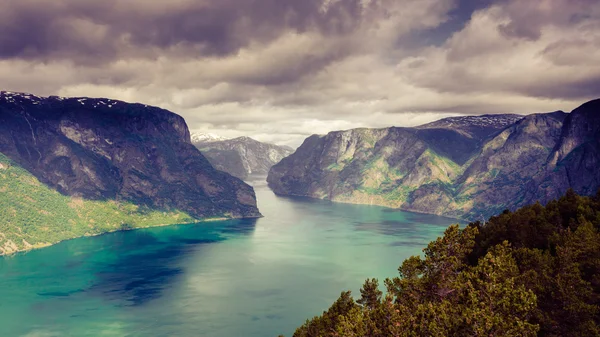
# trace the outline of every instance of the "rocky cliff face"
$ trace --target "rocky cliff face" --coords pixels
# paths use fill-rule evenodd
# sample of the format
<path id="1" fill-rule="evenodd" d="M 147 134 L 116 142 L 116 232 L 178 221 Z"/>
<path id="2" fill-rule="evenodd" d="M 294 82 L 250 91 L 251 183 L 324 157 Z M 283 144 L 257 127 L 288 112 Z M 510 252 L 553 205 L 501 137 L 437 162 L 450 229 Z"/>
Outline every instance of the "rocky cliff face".
<path id="1" fill-rule="evenodd" d="M 216 169 L 228 173 L 233 176 L 246 181 L 249 175 L 244 162 L 239 152 L 235 150 L 223 150 L 204 147 L 201 152 Z"/>
<path id="2" fill-rule="evenodd" d="M 559 112 L 521 116 L 513 115 L 458 117 L 446 119 L 415 128 L 361 129 L 333 132 L 325 136 L 312 136 L 292 155 L 273 167 L 268 176 L 269 185 L 276 193 L 286 195 L 299 195 L 345 202 L 381 205 L 415 211 L 471 219 L 485 218 L 506 208 L 512 209 L 537 201 L 545 202 L 563 194 L 570 187 L 583 194 L 594 194 L 600 185 L 600 101 L 596 100 L 585 104 L 570 114 Z"/>
<path id="3" fill-rule="evenodd" d="M 121 200 L 158 209 L 183 211 L 197 218 L 216 217 L 254 217 L 259 216 L 253 189 L 240 180 L 213 168 L 200 152 L 191 144 L 189 131 L 182 117 L 165 110 L 140 104 L 133 104 L 107 99 L 40 97 L 34 95 L 0 92 L 0 151 L 35 176 L 39 180 L 63 194 L 93 200 Z"/>
<path id="4" fill-rule="evenodd" d="M 566 117 L 558 142 L 549 157 L 547 170 L 552 173 L 541 183 L 547 185 L 571 186 L 581 194 L 590 195 L 596 192 L 600 183 L 600 99 L 588 102 L 576 109 Z M 555 193 L 549 196 L 554 198 L 560 195 Z"/>
<path id="5" fill-rule="evenodd" d="M 294 152 L 291 148 L 260 142 L 248 137 L 243 137 L 227 140 L 220 140 L 214 137 L 204 137 L 198 136 L 194 143 L 208 159 L 215 168 L 222 170 L 242 179 L 246 179 L 250 175 L 266 175 L 272 166 L 277 163 L 282 159 Z"/>

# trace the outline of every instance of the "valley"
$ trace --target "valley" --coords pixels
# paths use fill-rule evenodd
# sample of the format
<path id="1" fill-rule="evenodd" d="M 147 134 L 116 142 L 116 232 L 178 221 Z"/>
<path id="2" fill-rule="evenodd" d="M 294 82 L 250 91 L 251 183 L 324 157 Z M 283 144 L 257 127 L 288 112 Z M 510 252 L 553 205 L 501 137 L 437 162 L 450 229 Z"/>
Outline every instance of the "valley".
<path id="1" fill-rule="evenodd" d="M 286 146 L 281 146 L 257 141 L 249 137 L 240 137 L 232 139 L 225 139 L 216 135 L 192 134 L 192 142 L 207 158 L 212 165 L 217 169 L 228 173 L 243 180 L 247 179 L 252 175 L 267 175 L 271 167 L 294 152 L 294 149 Z"/>
<path id="2" fill-rule="evenodd" d="M 355 337 L 488 336 L 535 337 L 600 336 L 600 0 L 229 0 L 225 1 L 73 0 L 4 0 L 0 17 L 0 337 L 269 337 Z"/>
<path id="3" fill-rule="evenodd" d="M 263 179 L 250 182 L 256 190 L 258 205 L 264 217 L 256 219 L 239 219 L 125 231 L 66 241 L 46 248 L 0 258 L 0 296 L 8 305 L 0 305 L 0 336 L 42 335 L 53 336 L 75 335 L 80 336 L 114 335 L 149 336 L 179 335 L 216 337 L 229 336 L 263 337 L 284 334 L 289 336 L 307 318 L 318 314 L 334 300 L 342 289 L 357 289 L 367 276 L 390 277 L 402 259 L 418 253 L 426 243 L 440 235 L 453 220 L 445 218 L 391 210 L 375 206 L 336 204 L 326 201 L 303 198 L 278 197 L 269 190 Z"/>
<path id="4" fill-rule="evenodd" d="M 190 134 L 185 119 L 164 109 L 107 99 L 47 97 L 0 92 L 0 242 L 1 297 L 13 304 L 0 308 L 1 335 L 158 335 L 255 336 L 286 334 L 301 337 L 333 329 L 352 335 L 367 318 L 383 332 L 390 325 L 370 315 L 369 308 L 392 309 L 392 302 L 382 302 L 376 279 L 385 280 L 388 296 L 396 296 L 394 326 L 420 332 L 418 324 L 409 328 L 398 322 L 426 307 L 402 302 L 402 285 L 414 279 L 393 277 L 399 263 L 401 275 L 411 275 L 444 255 L 445 242 L 454 242 L 465 255 L 456 256 L 458 280 L 438 279 L 436 268 L 420 278 L 425 282 L 450 287 L 433 293 L 443 299 L 426 305 L 440 317 L 456 314 L 447 310 L 447 301 L 468 302 L 469 296 L 489 286 L 505 291 L 497 296 L 513 298 L 508 311 L 474 310 L 470 319 L 453 318 L 459 329 L 471 329 L 470 321 L 503 318 L 499 332 L 517 328 L 523 333 L 576 329 L 560 317 L 572 314 L 586 324 L 594 324 L 591 318 L 564 305 L 563 297 L 593 307 L 588 297 L 563 293 L 560 298 L 548 297 L 546 292 L 562 286 L 551 282 L 539 289 L 517 277 L 516 268 L 531 262 L 519 255 L 556 245 L 574 250 L 572 275 L 586 281 L 567 284 L 585 295 L 587 282 L 595 282 L 585 271 L 595 267 L 580 258 L 586 254 L 596 254 L 595 246 L 588 243 L 579 251 L 573 239 L 595 240 L 598 197 L 581 197 L 576 194 L 595 195 L 599 185 L 600 100 L 588 102 L 570 113 L 560 111 L 522 116 L 512 114 L 450 117 L 416 127 L 362 128 L 309 136 L 297 150 L 244 138 L 225 139 L 211 134 Z M 510 267 L 493 280 L 482 280 L 479 268 L 489 268 L 498 259 Z M 562 280 L 565 272 L 547 265 L 538 267 Z M 355 301 L 347 291 L 334 302 L 339 289 L 351 289 L 362 296 Z M 560 254 L 547 258 L 571 264 Z M 20 324 L 26 318 L 35 318 L 36 325 Z M 414 258 L 425 247 L 425 261 Z M 482 288 L 465 288 L 470 281 Z M 559 315 L 548 309 L 559 305 Z M 509 240 L 502 248 L 497 239 Z"/>

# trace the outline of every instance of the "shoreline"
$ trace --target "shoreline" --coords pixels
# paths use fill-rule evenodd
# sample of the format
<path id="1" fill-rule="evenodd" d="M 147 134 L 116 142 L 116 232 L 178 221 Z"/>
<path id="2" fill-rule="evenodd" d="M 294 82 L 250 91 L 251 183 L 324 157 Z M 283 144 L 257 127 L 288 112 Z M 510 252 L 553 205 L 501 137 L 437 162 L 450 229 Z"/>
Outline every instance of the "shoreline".
<path id="1" fill-rule="evenodd" d="M 442 217 L 463 222 L 471 222 L 474 220 L 471 220 L 443 214 L 430 213 L 418 210 L 400 207 L 395 207 L 388 205 L 376 203 L 367 203 L 353 202 L 349 200 L 334 200 L 325 198 L 321 198 L 304 195 L 292 194 L 282 194 L 275 192 L 272 188 L 268 187 L 278 196 L 283 197 L 295 197 L 306 198 L 312 200 L 318 200 L 341 204 L 361 205 L 366 206 L 373 206 L 382 207 L 388 209 L 396 210 L 413 213 L 426 215 L 430 215 Z"/>
<path id="2" fill-rule="evenodd" d="M 50 247 L 67 241 L 83 238 L 89 238 L 120 232 L 134 231 L 144 229 L 183 225 L 194 225 L 203 223 L 247 219 L 258 219 L 264 216 L 255 216 L 253 217 L 225 218 L 210 218 L 198 220 L 193 222 L 181 223 L 162 224 L 136 227 L 134 228 L 120 228 L 113 230 L 100 233 L 91 234 L 85 235 L 64 239 L 54 243 L 47 243 L 31 245 L 30 248 L 17 250 L 6 254 L 0 254 L 0 259 L 15 256 L 19 254 L 24 254 L 32 251 Z"/>

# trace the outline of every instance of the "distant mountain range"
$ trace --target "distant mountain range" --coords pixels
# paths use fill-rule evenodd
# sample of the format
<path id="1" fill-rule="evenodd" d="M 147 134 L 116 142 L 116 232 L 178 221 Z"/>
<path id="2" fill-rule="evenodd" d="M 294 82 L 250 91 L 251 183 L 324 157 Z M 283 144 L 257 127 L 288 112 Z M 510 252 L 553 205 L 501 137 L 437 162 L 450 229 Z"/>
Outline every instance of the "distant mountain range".
<path id="1" fill-rule="evenodd" d="M 227 139 L 211 134 L 192 134 L 192 142 L 206 157 L 215 168 L 228 173 L 241 179 L 246 179 L 251 175 L 267 175 L 271 167 L 285 157 L 294 152 L 291 147 L 283 146 L 260 142 L 248 137 L 240 137 L 232 139 Z"/>
<path id="2" fill-rule="evenodd" d="M 83 235 L 92 235 L 114 230 L 219 218 L 260 217 L 253 188 L 237 178 L 215 169 L 192 144 L 187 126 L 183 118 L 169 111 L 141 104 L 132 104 L 109 99 L 42 97 L 22 93 L 0 92 L 0 206 L 0 255 Z"/>
<path id="3" fill-rule="evenodd" d="M 563 195 L 569 187 L 584 195 L 594 194 L 600 186 L 600 99 L 586 103 L 569 114 L 561 111 L 524 116 L 514 115 L 490 115 L 447 118 L 415 128 L 358 129 L 332 132 L 324 136 L 314 135 L 306 139 L 300 148 L 271 169 L 268 178 L 269 185 L 277 194 L 306 196 L 342 202 L 379 205 L 472 220 L 486 218 L 505 209 L 513 209 L 538 201 L 543 203 Z"/>

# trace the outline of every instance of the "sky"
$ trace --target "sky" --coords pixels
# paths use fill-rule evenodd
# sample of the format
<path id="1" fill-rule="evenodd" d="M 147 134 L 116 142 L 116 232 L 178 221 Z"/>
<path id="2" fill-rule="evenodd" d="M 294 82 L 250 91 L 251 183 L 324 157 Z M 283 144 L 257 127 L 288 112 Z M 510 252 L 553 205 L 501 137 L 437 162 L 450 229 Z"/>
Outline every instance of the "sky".
<path id="1" fill-rule="evenodd" d="M 160 1 L 138 0 L 3 0 L 0 15 L 0 89 L 44 95 L 104 97 L 159 106 L 182 115 L 192 132 L 208 132 L 227 137 L 249 136 L 262 141 L 297 146 L 309 135 L 360 127 L 414 126 L 449 116 L 506 113 L 524 114 L 560 110 L 569 111 L 588 100 L 600 97 L 600 0 L 182 0 Z"/>

